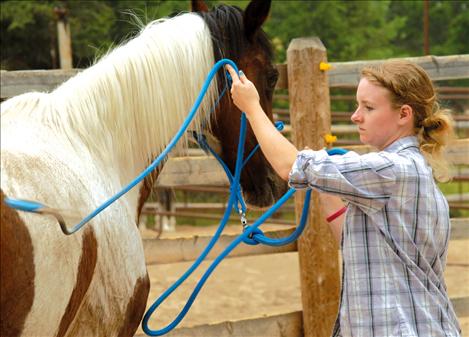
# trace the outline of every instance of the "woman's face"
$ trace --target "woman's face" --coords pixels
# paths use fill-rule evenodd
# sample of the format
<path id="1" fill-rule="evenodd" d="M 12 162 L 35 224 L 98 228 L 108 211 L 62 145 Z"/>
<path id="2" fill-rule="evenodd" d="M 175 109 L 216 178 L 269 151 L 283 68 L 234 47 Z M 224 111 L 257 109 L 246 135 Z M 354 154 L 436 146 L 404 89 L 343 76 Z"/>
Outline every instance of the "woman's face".
<path id="1" fill-rule="evenodd" d="M 399 110 L 392 107 L 390 99 L 390 94 L 388 90 L 378 85 L 374 84 L 365 78 L 361 78 L 357 90 L 356 97 L 358 105 L 356 111 L 352 114 L 351 119 L 358 127 L 358 131 L 360 135 L 360 139 L 362 143 L 373 146 L 381 150 L 391 144 L 402 136 L 402 128 L 399 120 L 400 118 Z"/>

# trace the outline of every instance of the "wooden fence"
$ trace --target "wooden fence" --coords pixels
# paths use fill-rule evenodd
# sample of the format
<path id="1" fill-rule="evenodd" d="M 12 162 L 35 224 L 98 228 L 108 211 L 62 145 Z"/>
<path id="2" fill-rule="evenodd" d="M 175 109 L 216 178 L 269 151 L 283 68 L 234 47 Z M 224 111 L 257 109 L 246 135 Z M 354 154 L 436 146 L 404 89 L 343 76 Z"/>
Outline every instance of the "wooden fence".
<path id="1" fill-rule="evenodd" d="M 239 322 L 234 322 L 175 330 L 171 336 L 301 336 L 329 336 L 338 305 L 339 279 L 338 250 L 326 225 L 321 220 L 317 195 L 313 195 L 311 212 L 306 230 L 299 241 L 283 248 L 279 251 L 298 251 L 300 262 L 303 311 Z M 341 86 L 350 87 L 357 85 L 361 68 L 365 65 L 381 61 L 366 61 L 331 63 L 332 69 L 327 72 L 319 70 L 319 64 L 327 61 L 326 49 L 318 38 L 301 38 L 292 40 L 287 53 L 287 64 L 277 66 L 281 75 L 278 84 L 279 89 L 288 89 L 289 93 L 292 139 L 297 147 L 321 148 L 325 145 L 323 136 L 331 131 L 330 88 Z M 163 186 L 199 185 L 202 180 L 206 184 L 225 185 L 226 181 L 221 171 L 211 158 L 206 157 L 172 158 L 166 165 L 157 182 Z M 46 91 L 51 90 L 77 71 L 35 71 L 1 72 L 1 99 L 32 90 Z M 177 239 L 144 240 L 145 254 L 148 263 L 171 263 L 194 259 L 211 237 L 199 238 Z M 469 78 L 469 54 L 440 57 L 429 56 L 409 59 L 424 68 L 434 81 Z M 457 164 L 469 165 L 469 139 L 455 141 L 450 148 L 450 154 Z M 452 240 L 469 240 L 469 219 L 452 220 Z M 230 256 L 237 256 L 278 252 L 279 248 L 257 247 L 240 247 Z M 459 316 L 469 316 L 469 297 L 452 299 Z M 298 192 L 295 197 L 296 213 L 298 218 L 304 195 Z M 221 244 L 213 254 L 217 253 L 234 238 L 225 234 L 221 240 Z M 270 236 L 284 236 L 290 233 L 290 229 L 268 232 Z M 367 147 L 362 146 L 352 148 L 361 153 L 371 150 Z"/>

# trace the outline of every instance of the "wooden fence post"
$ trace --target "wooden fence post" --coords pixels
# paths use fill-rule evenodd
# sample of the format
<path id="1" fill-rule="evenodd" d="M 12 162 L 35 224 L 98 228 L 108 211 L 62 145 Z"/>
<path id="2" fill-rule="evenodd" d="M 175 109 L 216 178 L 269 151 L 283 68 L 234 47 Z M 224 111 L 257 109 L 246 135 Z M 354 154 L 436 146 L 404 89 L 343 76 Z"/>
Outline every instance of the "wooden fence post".
<path id="1" fill-rule="evenodd" d="M 57 26 L 58 44 L 60 64 L 60 69 L 73 69 L 72 53 L 71 40 L 70 26 L 68 18 L 68 13 L 67 9 L 57 7 L 53 9 L 57 19 Z"/>
<path id="2" fill-rule="evenodd" d="M 321 218 L 318 196 L 317 191 L 313 194 L 307 227 L 298 242 L 303 312 L 304 337 L 330 336 L 337 313 L 340 283 L 338 260 L 338 248 L 326 223 Z M 293 141 L 299 150 L 306 146 L 315 150 L 325 147 L 324 135 L 330 132 L 331 125 L 329 87 L 326 73 L 319 69 L 320 62 L 327 62 L 326 49 L 318 37 L 298 38 L 291 41 L 287 51 L 287 66 L 291 121 Z M 299 220 L 304 199 L 304 193 L 296 193 L 295 200 L 296 219 Z"/>

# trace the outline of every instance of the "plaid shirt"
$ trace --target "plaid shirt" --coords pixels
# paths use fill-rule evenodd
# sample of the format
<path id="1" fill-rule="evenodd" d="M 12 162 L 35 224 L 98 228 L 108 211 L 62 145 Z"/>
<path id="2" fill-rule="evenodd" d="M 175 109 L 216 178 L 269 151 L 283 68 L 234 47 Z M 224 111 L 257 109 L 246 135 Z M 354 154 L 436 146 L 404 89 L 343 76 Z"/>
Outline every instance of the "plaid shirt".
<path id="1" fill-rule="evenodd" d="M 299 152 L 290 174 L 290 185 L 296 189 L 312 188 L 337 195 L 345 200 L 348 204 L 341 245 L 343 261 L 342 286 L 339 313 L 332 336 L 355 336 L 360 337 L 383 336 L 460 336 L 460 327 L 446 290 L 444 275 L 450 230 L 448 204 L 432 177 L 432 171 L 421 154 L 416 137 L 406 137 L 398 140 L 381 152 L 359 155 L 351 151 L 342 156 L 328 156 L 325 150 L 318 151 L 306 150 Z"/>

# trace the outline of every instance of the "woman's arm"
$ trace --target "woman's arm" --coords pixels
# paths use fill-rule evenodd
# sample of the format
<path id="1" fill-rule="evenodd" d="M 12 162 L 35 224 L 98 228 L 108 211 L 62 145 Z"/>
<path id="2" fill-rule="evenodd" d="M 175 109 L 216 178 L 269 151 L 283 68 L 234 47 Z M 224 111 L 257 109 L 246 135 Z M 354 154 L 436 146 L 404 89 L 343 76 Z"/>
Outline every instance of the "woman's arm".
<path id="1" fill-rule="evenodd" d="M 226 67 L 232 78 L 232 84 L 231 93 L 233 101 L 240 110 L 246 113 L 247 118 L 253 130 L 262 151 L 269 162 L 277 173 L 282 179 L 287 180 L 292 166 L 295 161 L 298 152 L 295 146 L 288 141 L 275 127 L 263 111 L 259 101 L 259 95 L 253 83 L 252 84 L 241 71 L 239 77 L 233 68 L 228 65 Z"/>
<path id="2" fill-rule="evenodd" d="M 265 156 L 279 176 L 285 180 L 289 180 L 289 174 L 298 154 L 296 147 L 287 140 L 275 127 L 263 111 L 259 101 L 259 95 L 253 83 L 248 80 L 244 74 L 240 71 L 240 76 L 235 72 L 233 68 L 228 65 L 226 67 L 232 78 L 232 84 L 231 93 L 233 101 L 240 110 L 245 112 L 251 126 Z M 326 218 L 345 206 L 340 198 L 336 196 L 320 193 L 320 205 Z M 331 221 L 329 225 L 336 241 L 340 244 L 342 232 L 342 227 L 345 217 L 342 213 L 342 215 Z"/>
<path id="3" fill-rule="evenodd" d="M 327 218 L 328 217 L 340 210 L 345 206 L 341 198 L 336 196 L 324 193 L 319 193 L 319 197 L 322 214 Z M 343 226 L 345 218 L 345 212 L 328 223 L 328 224 L 337 243 L 340 245 L 342 234 Z"/>
<path id="4" fill-rule="evenodd" d="M 259 104 L 259 112 L 246 114 L 252 128 L 262 151 L 269 162 L 280 177 L 288 182 L 289 174 L 298 152 L 295 146 L 288 141 L 276 128 L 262 110 Z"/>

